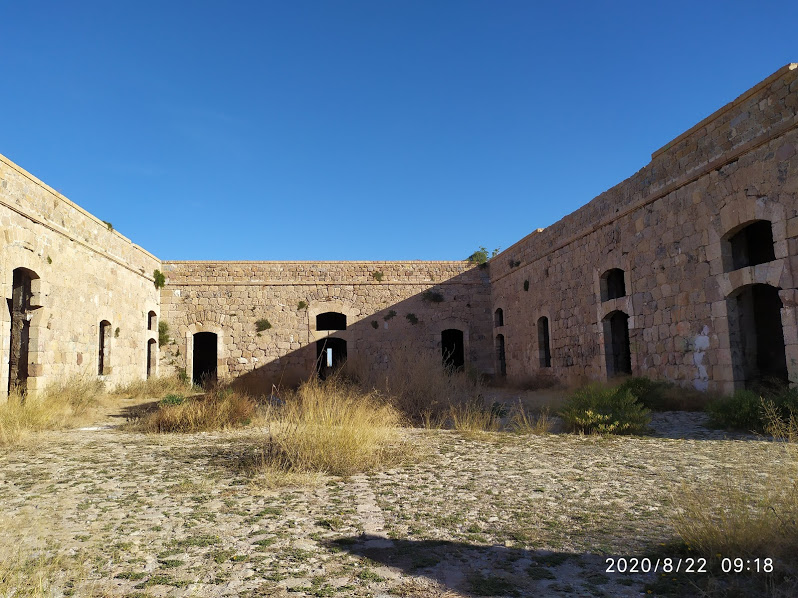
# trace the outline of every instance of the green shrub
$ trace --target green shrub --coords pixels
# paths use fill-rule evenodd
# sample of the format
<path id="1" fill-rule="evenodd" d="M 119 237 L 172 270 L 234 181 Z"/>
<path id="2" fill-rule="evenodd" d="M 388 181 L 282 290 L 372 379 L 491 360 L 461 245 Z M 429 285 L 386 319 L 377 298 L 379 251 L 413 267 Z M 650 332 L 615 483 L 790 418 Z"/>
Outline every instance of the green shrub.
<path id="1" fill-rule="evenodd" d="M 419 321 L 416 315 L 412 313 L 408 313 L 407 315 L 406 313 L 406 318 L 410 323 L 414 325 L 418 323 Z"/>
<path id="2" fill-rule="evenodd" d="M 158 342 L 159 348 L 169 343 L 170 339 L 169 334 L 169 324 L 164 320 L 158 321 Z"/>
<path id="3" fill-rule="evenodd" d="M 440 293 L 429 289 L 425 291 L 421 294 L 422 300 L 434 303 L 440 303 L 444 301 L 444 296 Z"/>
<path id="4" fill-rule="evenodd" d="M 164 288 L 165 283 L 165 276 L 160 270 L 156 269 L 153 273 L 154 285 L 156 289 Z"/>
<path id="5" fill-rule="evenodd" d="M 383 319 L 386 321 L 388 321 L 397 315 L 397 312 L 394 310 L 390 310 L 388 314 L 385 315 Z"/>
<path id="6" fill-rule="evenodd" d="M 182 395 L 176 394 L 167 394 L 159 403 L 159 405 L 178 405 L 183 403 L 185 399 Z"/>
<path id="7" fill-rule="evenodd" d="M 769 403 L 772 407 L 774 416 L 784 420 L 789 420 L 791 416 L 798 415 L 798 389 L 784 387 L 768 386 L 755 390 L 737 390 L 732 395 L 718 398 L 710 402 L 707 409 L 713 424 L 722 428 L 750 431 L 763 433 L 767 432 L 768 420 L 765 416 L 763 402 Z"/>
<path id="8" fill-rule="evenodd" d="M 373 273 L 372 271 L 372 276 L 375 280 L 379 282 L 383 280 L 384 274 L 382 271 L 374 271 Z"/>
<path id="9" fill-rule="evenodd" d="M 749 390 L 737 390 L 732 395 L 718 398 L 709 404 L 707 410 L 713 424 L 723 428 L 736 429 L 750 431 L 763 431 L 763 426 L 761 398 L 759 393 Z"/>
<path id="10" fill-rule="evenodd" d="M 272 326 L 268 319 L 263 318 L 255 322 L 257 332 L 261 332 L 269 329 L 273 327 Z"/>
<path id="11" fill-rule="evenodd" d="M 635 396 L 629 389 L 608 388 L 597 385 L 589 385 L 575 391 L 567 400 L 560 414 L 567 429 L 578 432 L 587 433 L 636 434 L 645 433 L 650 420 L 650 411 L 636 400 Z"/>
<path id="12" fill-rule="evenodd" d="M 298 310 L 302 310 L 307 308 L 308 306 L 307 302 L 303 301 L 305 300 L 300 300 L 298 303 L 297 308 Z"/>

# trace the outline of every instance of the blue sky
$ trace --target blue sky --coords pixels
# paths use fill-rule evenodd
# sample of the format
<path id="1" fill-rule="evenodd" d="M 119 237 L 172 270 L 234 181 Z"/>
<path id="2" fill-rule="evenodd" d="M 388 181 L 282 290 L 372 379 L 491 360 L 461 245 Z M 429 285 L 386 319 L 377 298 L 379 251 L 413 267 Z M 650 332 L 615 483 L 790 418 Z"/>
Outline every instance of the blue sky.
<path id="1" fill-rule="evenodd" d="M 0 8 L 0 152 L 162 259 L 341 260 L 463 259 L 481 245 L 506 248 L 536 228 L 551 224 L 646 165 L 652 152 L 788 62 L 798 61 L 798 2 L 574 2 L 405 0 L 244 2 L 46 2 L 8 2 Z"/>

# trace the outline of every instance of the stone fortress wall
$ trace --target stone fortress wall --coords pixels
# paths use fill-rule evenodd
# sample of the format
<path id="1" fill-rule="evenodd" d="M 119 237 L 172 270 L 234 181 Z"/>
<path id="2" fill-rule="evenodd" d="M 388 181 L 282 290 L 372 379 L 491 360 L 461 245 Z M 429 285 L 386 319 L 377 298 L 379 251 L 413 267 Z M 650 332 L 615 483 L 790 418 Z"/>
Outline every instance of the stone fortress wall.
<path id="1" fill-rule="evenodd" d="M 0 394 L 13 382 L 24 380 L 31 391 L 78 372 L 104 376 L 110 383 L 122 383 L 156 373 L 212 374 L 261 383 L 293 381 L 344 357 L 371 368 L 385 367 L 390 353 L 403 344 L 439 359 L 445 354 L 483 373 L 517 382 L 542 374 L 564 380 L 601 379 L 627 373 L 677 381 L 701 389 L 728 391 L 772 376 L 798 383 L 798 329 L 796 322 L 798 275 L 798 65 L 787 65 L 653 154 L 651 162 L 637 173 L 546 229 L 539 229 L 492 259 L 487 269 L 464 262 L 161 262 L 0 155 L 0 219 L 3 249 L 0 259 L 0 279 L 8 306 L 0 317 Z M 173 339 L 158 351 L 156 323 L 162 314 Z M 152 277 L 154 269 L 164 270 L 167 285 L 157 292 Z"/>
<path id="2" fill-rule="evenodd" d="M 157 328 L 148 331 L 148 314 L 159 314 L 159 295 L 153 283 L 153 271 L 161 266 L 159 260 L 4 157 L 0 155 L 0 283 L 5 301 L 0 314 L 0 396 L 5 395 L 11 382 L 22 382 L 33 392 L 52 382 L 62 381 L 74 375 L 103 376 L 111 385 L 145 378 L 147 372 L 147 352 L 150 341 L 157 338 Z M 105 322 L 103 374 L 99 371 L 101 322 Z M 150 366 L 158 369 L 154 359 Z"/>
<path id="3" fill-rule="evenodd" d="M 163 269 L 168 281 L 161 294 L 161 313 L 170 326 L 174 340 L 165 348 L 164 365 L 194 373 L 192 344 L 194 333 L 209 332 L 218 335 L 218 376 L 246 377 L 260 387 L 307 377 L 316 367 L 319 343 L 331 336 L 346 342 L 346 359 L 368 368 L 385 368 L 393 350 L 405 346 L 416 355 L 432 355 L 442 360 L 442 331 L 457 330 L 462 332 L 465 363 L 485 373 L 493 368 L 490 319 L 490 289 L 487 269 L 462 262 L 164 262 Z M 328 312 L 345 315 L 345 329 L 318 330 L 317 317 Z M 265 318 L 272 327 L 258 332 L 256 322 Z"/>
<path id="4" fill-rule="evenodd" d="M 787 65 L 653 154 L 651 162 L 636 174 L 549 227 L 532 233 L 490 261 L 493 309 L 503 309 L 503 325 L 495 326 L 494 337 L 503 336 L 507 378 L 521 380 L 534 371 L 548 371 L 563 379 L 601 378 L 624 372 L 693 384 L 696 388 L 729 391 L 759 377 L 782 376 L 767 365 L 785 357 L 790 380 L 798 383 L 798 337 L 796 326 L 798 266 L 798 64 Z M 628 364 L 622 354 L 624 319 L 628 330 Z M 546 351 L 546 326 L 548 330 L 548 366 Z"/>

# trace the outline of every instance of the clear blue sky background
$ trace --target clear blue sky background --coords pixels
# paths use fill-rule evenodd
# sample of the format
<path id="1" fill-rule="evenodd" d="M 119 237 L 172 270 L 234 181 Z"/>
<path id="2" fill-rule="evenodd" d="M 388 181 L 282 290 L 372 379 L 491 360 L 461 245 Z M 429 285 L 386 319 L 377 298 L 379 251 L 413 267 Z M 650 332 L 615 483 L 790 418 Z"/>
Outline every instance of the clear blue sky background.
<path id="1" fill-rule="evenodd" d="M 538 227 L 547 226 L 643 167 L 655 150 L 788 62 L 798 61 L 797 1 L 558 2 L 453 0 L 226 2 L 109 2 L 25 0 L 0 5 L 0 152 L 162 259 L 463 259 L 481 245 L 505 248 Z"/>

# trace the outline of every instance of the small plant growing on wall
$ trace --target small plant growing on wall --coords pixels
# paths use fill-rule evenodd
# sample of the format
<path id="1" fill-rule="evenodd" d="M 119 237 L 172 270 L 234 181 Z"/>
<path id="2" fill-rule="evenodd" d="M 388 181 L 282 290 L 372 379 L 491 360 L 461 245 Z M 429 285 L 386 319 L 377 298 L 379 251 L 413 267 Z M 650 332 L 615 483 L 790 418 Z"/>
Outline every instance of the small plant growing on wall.
<path id="1" fill-rule="evenodd" d="M 297 305 L 297 309 L 300 310 L 306 309 L 308 306 L 308 305 L 304 300 L 300 300 Z"/>
<path id="2" fill-rule="evenodd" d="M 158 323 L 158 342 L 159 348 L 169 343 L 170 339 L 169 334 L 169 327 L 168 323 L 164 320 L 160 320 Z"/>
<path id="3" fill-rule="evenodd" d="M 102 221 L 106 226 L 109 231 L 113 231 L 114 229 L 114 228 L 111 222 L 106 221 Z"/>
<path id="4" fill-rule="evenodd" d="M 509 263 L 509 267 L 512 268 L 520 266 L 521 263 L 520 260 L 518 260 L 510 259 L 508 263 Z"/>
<path id="5" fill-rule="evenodd" d="M 371 325 L 374 329 L 376 329 L 380 326 L 379 325 L 377 321 L 373 321 L 372 320 Z"/>
<path id="6" fill-rule="evenodd" d="M 383 319 L 386 321 L 388 321 L 393 318 L 397 315 L 397 312 L 394 310 L 390 310 L 388 314 L 385 315 Z"/>
<path id="7" fill-rule="evenodd" d="M 440 303 L 444 301 L 444 297 L 441 293 L 433 291 L 429 289 L 421 294 L 422 299 L 429 302 L 436 303 Z"/>
<path id="8" fill-rule="evenodd" d="M 417 324 L 419 320 L 418 319 L 415 314 L 411 313 L 406 314 L 406 319 L 413 325 Z"/>
<path id="9" fill-rule="evenodd" d="M 154 285 L 156 289 L 164 288 L 165 283 L 165 276 L 160 270 L 156 269 L 153 273 Z"/>
<path id="10" fill-rule="evenodd" d="M 48 264 L 52 264 L 52 259 L 48 254 L 47 258 L 47 262 Z"/>
<path id="11" fill-rule="evenodd" d="M 382 271 L 374 271 L 373 273 L 372 271 L 372 276 L 375 280 L 379 282 L 383 280 L 384 274 Z"/>
<path id="12" fill-rule="evenodd" d="M 273 327 L 267 319 L 263 318 L 255 322 L 257 332 L 261 332 L 269 329 Z"/>
<path id="13" fill-rule="evenodd" d="M 119 337 L 120 333 L 120 328 L 118 327 L 117 326 L 114 333 L 114 337 L 117 338 Z"/>
<path id="14" fill-rule="evenodd" d="M 529 289 L 529 280 L 525 280 L 523 284 L 524 291 L 528 291 Z"/>

